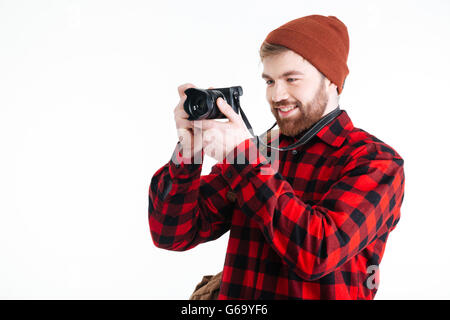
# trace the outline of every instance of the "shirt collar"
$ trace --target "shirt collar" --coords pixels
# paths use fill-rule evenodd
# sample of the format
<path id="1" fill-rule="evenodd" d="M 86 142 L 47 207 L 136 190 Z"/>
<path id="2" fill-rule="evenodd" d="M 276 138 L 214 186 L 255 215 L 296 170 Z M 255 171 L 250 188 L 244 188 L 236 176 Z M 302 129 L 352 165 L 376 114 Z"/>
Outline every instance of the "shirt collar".
<path id="1" fill-rule="evenodd" d="M 346 139 L 349 132 L 354 128 L 353 124 L 346 111 L 342 109 L 342 111 L 334 120 L 319 131 L 316 136 L 326 143 L 332 146 L 336 147 L 340 147 Z"/>

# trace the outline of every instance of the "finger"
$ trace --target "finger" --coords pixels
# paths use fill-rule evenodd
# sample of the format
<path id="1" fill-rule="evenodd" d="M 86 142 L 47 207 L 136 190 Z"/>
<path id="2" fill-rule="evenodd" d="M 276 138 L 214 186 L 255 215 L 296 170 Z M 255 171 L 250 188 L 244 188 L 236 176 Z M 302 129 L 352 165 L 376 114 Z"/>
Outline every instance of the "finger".
<path id="1" fill-rule="evenodd" d="M 217 139 L 217 135 L 215 131 L 216 130 L 202 130 L 202 136 L 203 144 L 206 145 L 211 143 L 216 137 Z"/>
<path id="2" fill-rule="evenodd" d="M 175 108 L 174 113 L 174 117 L 176 118 L 187 119 L 189 116 L 184 109 L 183 105 L 181 104 L 180 104 Z"/>
<path id="3" fill-rule="evenodd" d="M 182 128 L 189 129 L 194 127 L 194 125 L 192 121 L 181 118 L 178 118 L 176 121 L 176 127 L 178 128 Z"/>
<path id="4" fill-rule="evenodd" d="M 209 130 L 202 130 L 202 138 L 203 146 L 205 146 L 211 144 L 215 146 L 221 145 L 223 140 L 223 136 L 220 130 L 216 129 L 217 128 L 213 128 Z"/>
<path id="5" fill-rule="evenodd" d="M 194 154 L 201 150 L 202 150 L 202 145 L 203 141 L 202 136 L 202 131 L 199 129 L 194 127 L 193 130 L 193 140 L 194 150 Z"/>
<path id="6" fill-rule="evenodd" d="M 229 122 L 225 122 L 217 121 L 212 119 L 210 120 L 206 120 L 196 121 L 198 122 L 193 125 L 199 127 L 204 130 L 214 129 L 218 129 L 222 127 L 220 126 L 224 126 Z"/>
<path id="7" fill-rule="evenodd" d="M 218 98 L 216 102 L 220 110 L 230 121 L 235 123 L 239 121 L 239 119 L 240 119 L 238 115 L 228 103 L 222 98 Z"/>
<path id="8" fill-rule="evenodd" d="M 188 129 L 180 128 L 181 129 L 177 129 L 177 132 L 178 140 L 184 144 L 185 145 L 189 145 L 190 148 L 191 144 L 192 135 L 190 131 Z"/>
<path id="9" fill-rule="evenodd" d="M 192 123 L 194 128 L 201 131 L 202 129 L 203 131 L 203 120 L 193 120 L 191 121 Z"/>
<path id="10" fill-rule="evenodd" d="M 180 85 L 178 88 L 178 93 L 180 97 L 180 98 L 184 98 L 186 97 L 185 90 L 187 90 L 189 88 L 196 88 L 196 86 L 190 83 L 185 83 L 187 84 Z"/>

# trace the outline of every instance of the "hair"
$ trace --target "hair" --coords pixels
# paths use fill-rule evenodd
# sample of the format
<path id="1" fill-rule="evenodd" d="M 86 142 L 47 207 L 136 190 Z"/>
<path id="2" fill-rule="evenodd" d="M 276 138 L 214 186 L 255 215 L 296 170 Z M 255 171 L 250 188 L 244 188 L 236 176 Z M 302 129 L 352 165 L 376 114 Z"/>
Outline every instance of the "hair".
<path id="1" fill-rule="evenodd" d="M 276 44 L 272 44 L 264 41 L 260 48 L 259 52 L 261 61 L 262 62 L 264 58 L 277 55 L 284 52 L 292 50 L 284 46 Z M 322 72 L 318 70 L 321 76 L 322 80 L 327 77 L 322 73 Z M 303 61 L 305 60 L 302 56 Z"/>
<path id="2" fill-rule="evenodd" d="M 289 50 L 291 50 L 286 47 L 281 45 L 275 44 L 271 44 L 264 41 L 261 47 L 259 52 L 261 61 L 265 58 L 267 57 L 276 55 L 284 52 Z"/>

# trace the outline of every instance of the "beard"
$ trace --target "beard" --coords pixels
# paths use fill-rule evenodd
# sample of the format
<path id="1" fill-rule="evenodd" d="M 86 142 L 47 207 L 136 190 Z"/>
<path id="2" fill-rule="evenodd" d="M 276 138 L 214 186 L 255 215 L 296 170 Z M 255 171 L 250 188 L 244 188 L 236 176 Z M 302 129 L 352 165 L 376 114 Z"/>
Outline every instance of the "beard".
<path id="1" fill-rule="evenodd" d="M 285 100 L 277 102 L 272 102 L 271 111 L 275 118 L 280 129 L 280 133 L 287 136 L 294 137 L 311 127 L 321 119 L 328 103 L 328 97 L 324 84 L 325 82 L 323 77 L 319 86 L 312 100 L 308 103 L 304 104 L 299 100 L 291 101 Z M 281 118 L 278 113 L 277 109 L 274 107 L 282 106 L 286 106 L 289 105 L 296 105 L 298 112 L 294 115 L 287 118 Z"/>

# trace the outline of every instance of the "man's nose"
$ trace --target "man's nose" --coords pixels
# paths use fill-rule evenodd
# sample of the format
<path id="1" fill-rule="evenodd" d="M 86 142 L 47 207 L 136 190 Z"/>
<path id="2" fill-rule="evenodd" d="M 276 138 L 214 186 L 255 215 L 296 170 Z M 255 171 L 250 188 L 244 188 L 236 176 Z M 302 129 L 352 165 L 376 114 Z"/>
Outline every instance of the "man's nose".
<path id="1" fill-rule="evenodd" d="M 273 87 L 272 96 L 272 98 L 271 96 L 273 102 L 278 102 L 283 100 L 287 100 L 288 96 L 288 94 L 285 88 L 282 84 L 278 83 L 275 83 Z"/>

